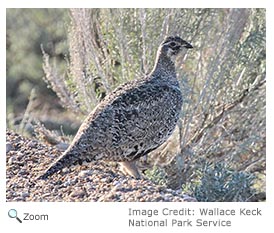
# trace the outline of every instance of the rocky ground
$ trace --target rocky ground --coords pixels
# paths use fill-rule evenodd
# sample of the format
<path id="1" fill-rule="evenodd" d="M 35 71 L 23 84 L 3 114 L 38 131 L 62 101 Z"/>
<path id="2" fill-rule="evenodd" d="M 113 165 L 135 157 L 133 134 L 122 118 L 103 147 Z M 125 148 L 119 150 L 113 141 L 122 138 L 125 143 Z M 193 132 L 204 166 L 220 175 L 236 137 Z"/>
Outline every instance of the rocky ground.
<path id="1" fill-rule="evenodd" d="M 181 193 L 153 183 L 151 181 L 144 179 L 137 180 L 123 175 L 115 164 L 110 164 L 96 161 L 88 164 L 75 166 L 68 169 L 64 169 L 59 173 L 52 176 L 47 180 L 38 180 L 35 178 L 49 166 L 61 153 L 58 149 L 43 144 L 38 141 L 28 139 L 10 131 L 7 131 L 6 136 L 6 201 L 94 201 L 126 201 L 130 202 L 147 201 L 163 201 L 167 202 L 174 201 L 195 201 L 195 199 Z"/>

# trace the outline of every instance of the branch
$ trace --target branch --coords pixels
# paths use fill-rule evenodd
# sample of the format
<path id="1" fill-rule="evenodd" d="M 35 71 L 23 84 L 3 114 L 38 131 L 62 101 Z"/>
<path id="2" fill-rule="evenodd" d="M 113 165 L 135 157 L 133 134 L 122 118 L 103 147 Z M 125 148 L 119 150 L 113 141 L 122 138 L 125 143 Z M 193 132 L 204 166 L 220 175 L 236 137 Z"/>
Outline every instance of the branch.
<path id="1" fill-rule="evenodd" d="M 245 89 L 239 96 L 235 101 L 229 104 L 226 104 L 221 107 L 222 109 L 213 119 L 213 120 L 200 129 L 189 141 L 181 150 L 182 151 L 183 151 L 192 144 L 198 142 L 207 130 L 211 128 L 219 122 L 223 117 L 223 116 L 234 108 L 239 104 L 243 102 L 249 95 L 258 89 L 265 84 L 266 81 L 265 80 L 261 80 L 263 81 L 259 82 L 255 85 L 250 88 Z"/>

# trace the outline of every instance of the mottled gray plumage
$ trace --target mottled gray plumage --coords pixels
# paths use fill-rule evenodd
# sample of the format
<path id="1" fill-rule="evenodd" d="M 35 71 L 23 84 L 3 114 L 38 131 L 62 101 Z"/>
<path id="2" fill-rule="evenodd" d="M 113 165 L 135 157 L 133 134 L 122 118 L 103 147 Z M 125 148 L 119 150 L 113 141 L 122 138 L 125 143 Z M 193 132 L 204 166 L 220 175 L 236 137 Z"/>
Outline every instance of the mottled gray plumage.
<path id="1" fill-rule="evenodd" d="M 119 87 L 103 99 L 101 103 L 92 111 L 82 124 L 70 146 L 39 178 L 44 179 L 58 171 L 66 167 L 86 161 L 98 160 L 115 161 L 120 162 L 125 168 L 128 173 L 135 177 L 139 177 L 139 173 L 134 164 L 135 160 L 155 149 L 165 142 L 172 133 L 179 118 L 182 104 L 182 94 L 176 76 L 174 63 L 172 58 L 180 52 L 183 47 L 188 48 L 193 48 L 190 44 L 176 36 L 177 37 L 167 37 L 161 44 L 158 50 L 154 68 L 151 73 L 143 78 L 129 82 Z"/>

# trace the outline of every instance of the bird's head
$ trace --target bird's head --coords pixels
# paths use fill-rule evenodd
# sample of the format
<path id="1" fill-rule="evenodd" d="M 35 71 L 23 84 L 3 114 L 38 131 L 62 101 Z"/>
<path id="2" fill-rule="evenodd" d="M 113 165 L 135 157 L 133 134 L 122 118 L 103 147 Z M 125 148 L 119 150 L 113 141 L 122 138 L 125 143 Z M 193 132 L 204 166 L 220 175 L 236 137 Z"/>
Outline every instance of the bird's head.
<path id="1" fill-rule="evenodd" d="M 171 58 L 175 56 L 184 48 L 189 49 L 194 47 L 189 43 L 177 36 L 170 36 L 166 38 L 165 39 L 161 45 L 161 50 L 162 54 L 164 52 L 167 56 Z"/>

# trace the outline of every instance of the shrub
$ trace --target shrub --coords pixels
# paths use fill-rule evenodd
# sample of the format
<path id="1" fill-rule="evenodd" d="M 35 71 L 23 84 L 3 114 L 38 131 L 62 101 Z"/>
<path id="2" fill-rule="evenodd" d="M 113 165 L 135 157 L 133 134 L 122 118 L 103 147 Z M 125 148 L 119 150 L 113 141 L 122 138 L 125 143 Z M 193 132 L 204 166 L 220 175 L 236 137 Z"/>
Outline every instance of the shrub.
<path id="1" fill-rule="evenodd" d="M 253 188 L 255 176 L 251 173 L 240 171 L 235 171 L 227 167 L 225 163 L 210 164 L 206 163 L 206 164 L 202 169 L 194 171 L 196 175 L 195 182 L 183 185 L 184 191 L 191 190 L 191 194 L 199 201 L 211 202 L 215 201 L 223 202 L 242 201 L 240 202 L 250 201 L 253 196 L 256 192 L 254 188 Z"/>

